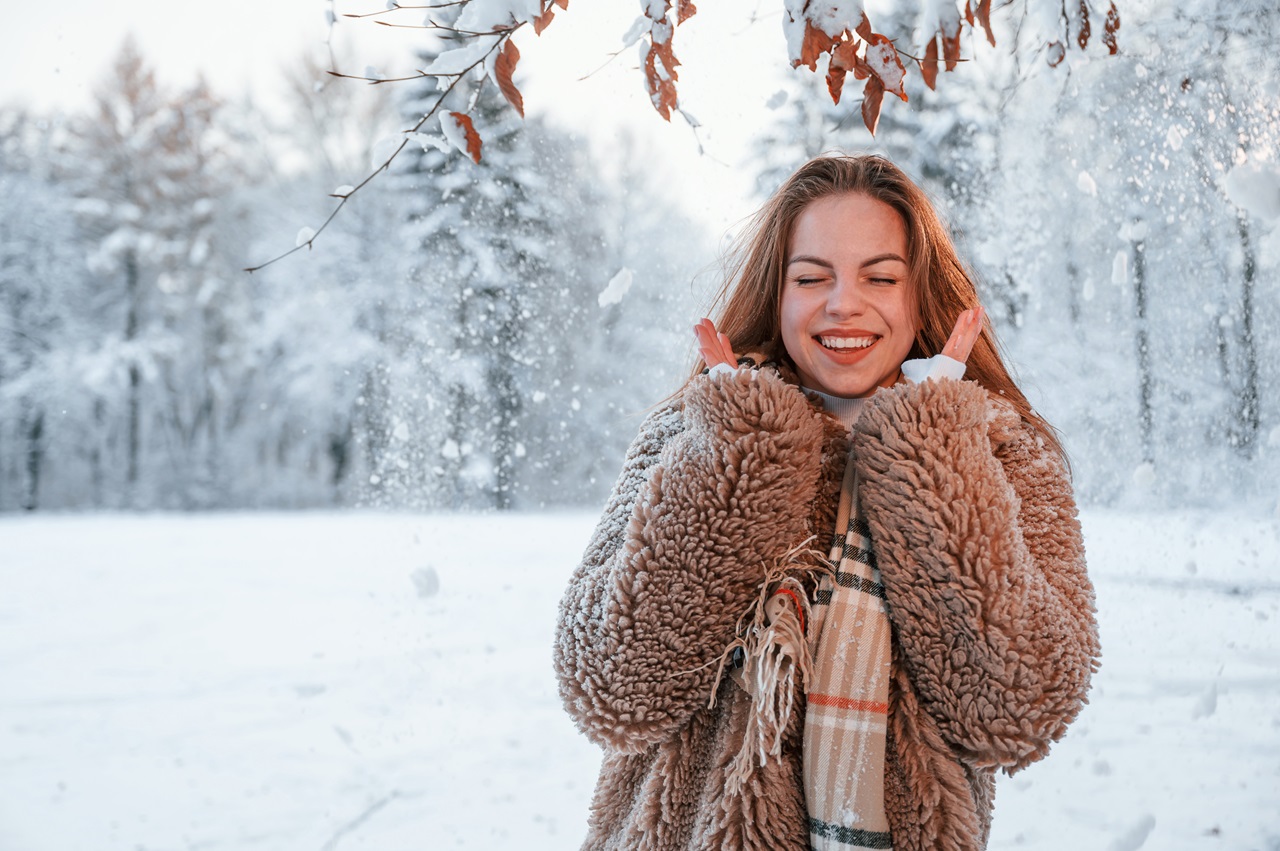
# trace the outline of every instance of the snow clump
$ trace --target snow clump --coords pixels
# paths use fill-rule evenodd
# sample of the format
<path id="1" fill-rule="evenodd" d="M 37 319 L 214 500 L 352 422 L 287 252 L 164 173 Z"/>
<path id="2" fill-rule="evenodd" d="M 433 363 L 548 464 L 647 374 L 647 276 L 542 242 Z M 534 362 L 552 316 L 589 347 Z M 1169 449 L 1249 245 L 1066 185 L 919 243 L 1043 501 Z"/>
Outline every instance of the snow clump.
<path id="1" fill-rule="evenodd" d="M 1142 847 L 1155 825 L 1155 818 L 1150 814 L 1145 814 L 1132 826 L 1113 840 L 1109 847 L 1109 851 L 1135 851 Z"/>
<path id="2" fill-rule="evenodd" d="M 1087 171 L 1081 171 L 1078 176 L 1077 181 L 1077 188 L 1083 193 L 1092 197 L 1096 197 L 1098 191 L 1096 182 Z"/>
<path id="3" fill-rule="evenodd" d="M 626 267 L 622 267 L 610 280 L 606 286 L 598 295 L 598 303 L 601 308 L 610 305 L 620 303 L 623 298 L 633 283 L 633 271 Z"/>
<path id="4" fill-rule="evenodd" d="M 1252 216 L 1268 220 L 1280 219 L 1280 165 L 1271 163 L 1247 162 L 1234 166 L 1225 178 L 1224 187 L 1229 200 Z"/>
<path id="5" fill-rule="evenodd" d="M 1123 250 L 1118 250 L 1114 256 L 1112 266 L 1111 283 L 1115 285 L 1125 285 L 1128 281 L 1128 276 L 1127 265 L 1128 257 L 1127 252 Z"/>
<path id="6" fill-rule="evenodd" d="M 415 571 L 411 575 L 411 579 L 420 598 L 428 598 L 438 594 L 440 587 L 439 575 L 433 566 L 428 565 Z"/>

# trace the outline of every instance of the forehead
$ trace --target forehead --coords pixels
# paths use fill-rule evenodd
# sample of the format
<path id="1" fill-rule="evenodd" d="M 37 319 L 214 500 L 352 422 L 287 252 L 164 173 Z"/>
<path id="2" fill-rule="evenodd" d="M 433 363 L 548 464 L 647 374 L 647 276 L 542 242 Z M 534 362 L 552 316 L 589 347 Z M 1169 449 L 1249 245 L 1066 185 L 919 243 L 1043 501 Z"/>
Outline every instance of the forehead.
<path id="1" fill-rule="evenodd" d="M 849 193 L 824 197 L 808 204 L 795 220 L 788 248 L 788 256 L 809 255 L 831 261 L 856 259 L 887 253 L 907 257 L 907 238 L 905 225 L 899 213 L 890 205 L 866 195 Z"/>

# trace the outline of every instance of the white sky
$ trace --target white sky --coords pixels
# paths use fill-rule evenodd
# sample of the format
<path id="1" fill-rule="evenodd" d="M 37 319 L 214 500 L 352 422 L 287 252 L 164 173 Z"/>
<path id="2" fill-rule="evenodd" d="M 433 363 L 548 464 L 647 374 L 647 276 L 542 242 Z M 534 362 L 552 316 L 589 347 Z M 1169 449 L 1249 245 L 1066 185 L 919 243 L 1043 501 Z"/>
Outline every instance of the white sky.
<path id="1" fill-rule="evenodd" d="M 772 117 L 763 104 L 788 72 L 778 0 L 703 0 L 696 15 L 677 29 L 675 44 L 680 67 L 682 105 L 705 125 L 699 132 L 707 154 L 699 157 L 693 133 L 681 118 L 666 125 L 648 103 L 634 48 L 630 48 L 584 82 L 579 79 L 603 65 L 641 9 L 637 0 L 575 0 L 539 38 L 524 32 L 516 41 L 523 55 L 516 77 L 529 112 L 546 112 L 563 125 L 587 135 L 605 157 L 618 127 L 635 127 L 651 148 L 655 172 L 667 180 L 690 212 L 722 231 L 750 212 L 746 140 L 755 126 Z M 19 100 L 35 108 L 83 106 L 126 34 L 132 32 L 163 82 L 184 85 L 201 69 L 220 93 L 232 97 L 249 86 L 258 100 L 269 103 L 280 94 L 279 70 L 307 49 L 321 51 L 327 33 L 325 0 L 233 0 L 196 4 L 141 0 L 111 3 L 64 0 L 52 5 L 16 0 L 8 4 L 0 37 L 0 104 Z M 411 48 L 421 33 L 339 18 L 336 43 L 350 46 L 357 57 L 351 72 L 361 73 L 368 64 L 386 70 L 409 67 Z M 384 0 L 335 0 L 338 15 L 383 9 Z"/>

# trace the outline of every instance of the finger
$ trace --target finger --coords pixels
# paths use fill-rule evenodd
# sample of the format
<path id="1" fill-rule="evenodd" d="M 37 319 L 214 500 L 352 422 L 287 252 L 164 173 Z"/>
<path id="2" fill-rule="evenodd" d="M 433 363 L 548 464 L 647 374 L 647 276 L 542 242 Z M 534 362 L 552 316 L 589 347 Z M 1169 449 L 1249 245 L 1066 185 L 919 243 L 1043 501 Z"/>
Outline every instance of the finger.
<path id="1" fill-rule="evenodd" d="M 722 333 L 717 333 L 722 355 L 729 364 L 737 364 L 737 359 L 728 336 Z"/>
<path id="2" fill-rule="evenodd" d="M 960 355 L 970 311 L 966 310 L 959 315 L 947 342 L 942 349 L 942 354 L 957 360 L 964 360 Z"/>
<path id="3" fill-rule="evenodd" d="M 979 306 L 972 310 L 970 318 L 961 342 L 960 356 L 957 360 L 965 361 L 971 353 L 983 329 L 983 321 L 985 310 Z"/>
<path id="4" fill-rule="evenodd" d="M 699 343 L 701 357 L 707 366 L 712 367 L 724 362 L 718 338 L 713 325 L 708 319 L 704 319 L 693 327 Z"/>
<path id="5" fill-rule="evenodd" d="M 958 317 L 951 335 L 943 349 L 942 354 L 962 362 L 966 361 L 982 330 L 982 317 L 985 311 L 980 306 L 962 312 Z"/>

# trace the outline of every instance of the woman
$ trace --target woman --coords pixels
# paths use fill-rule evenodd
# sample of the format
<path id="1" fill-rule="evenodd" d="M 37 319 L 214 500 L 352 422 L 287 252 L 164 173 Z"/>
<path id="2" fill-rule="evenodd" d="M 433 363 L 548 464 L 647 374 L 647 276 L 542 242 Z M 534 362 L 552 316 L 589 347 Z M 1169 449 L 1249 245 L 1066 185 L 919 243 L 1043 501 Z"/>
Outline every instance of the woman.
<path id="1" fill-rule="evenodd" d="M 987 845 L 995 769 L 1012 772 L 1042 757 L 1081 708 L 1099 654 L 1092 597 L 1064 457 L 1053 431 L 1030 407 L 1004 367 L 968 276 L 925 195 L 897 168 L 879 157 L 825 157 L 802 166 L 759 212 L 729 283 L 718 329 L 705 319 L 695 330 L 706 367 L 643 423 L 605 512 L 561 605 L 555 660 L 566 709 L 605 753 L 584 849 L 800 849 L 811 848 L 979 849 Z"/>

